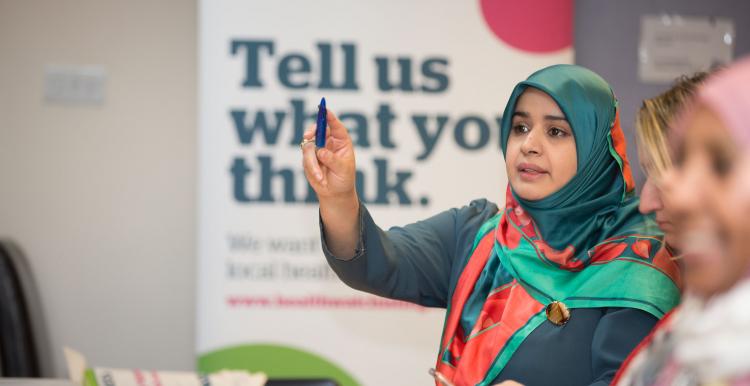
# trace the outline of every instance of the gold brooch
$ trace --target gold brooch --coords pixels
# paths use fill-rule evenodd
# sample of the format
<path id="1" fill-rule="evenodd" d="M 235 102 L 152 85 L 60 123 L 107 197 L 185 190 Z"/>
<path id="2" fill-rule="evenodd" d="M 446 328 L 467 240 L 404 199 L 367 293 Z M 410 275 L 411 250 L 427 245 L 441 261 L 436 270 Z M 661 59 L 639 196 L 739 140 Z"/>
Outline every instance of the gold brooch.
<path id="1" fill-rule="evenodd" d="M 570 318 L 570 311 L 564 303 L 557 301 L 553 301 L 552 303 L 548 304 L 545 311 L 547 319 L 554 324 L 558 326 L 564 325 Z"/>

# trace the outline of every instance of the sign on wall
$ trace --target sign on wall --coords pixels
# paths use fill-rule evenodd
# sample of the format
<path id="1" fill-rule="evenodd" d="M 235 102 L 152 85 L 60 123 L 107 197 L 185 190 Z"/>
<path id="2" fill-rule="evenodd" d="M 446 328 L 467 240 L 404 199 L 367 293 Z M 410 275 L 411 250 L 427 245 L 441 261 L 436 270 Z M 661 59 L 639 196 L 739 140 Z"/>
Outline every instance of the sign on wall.
<path id="1" fill-rule="evenodd" d="M 639 54 L 639 79 L 644 83 L 666 84 L 685 74 L 690 74 L 700 71 L 707 71 L 714 67 L 727 64 L 732 61 L 736 35 L 734 24 L 731 19 L 708 17 L 697 17 L 661 14 L 663 15 L 641 15 Z"/>
<path id="2" fill-rule="evenodd" d="M 502 204 L 506 181 L 499 136 L 500 115 L 514 84 L 545 65 L 571 62 L 571 2 L 550 1 L 539 10 L 515 2 L 493 1 L 465 2 L 389 1 L 371 2 L 227 0 L 200 2 L 199 235 L 199 277 L 197 343 L 200 371 L 240 368 L 265 371 L 272 377 L 334 377 L 343 385 L 413 385 L 431 382 L 426 370 L 434 364 L 444 316 L 443 309 L 428 309 L 355 291 L 342 284 L 325 263 L 320 247 L 316 197 L 303 177 L 299 144 L 303 131 L 314 122 L 318 102 L 322 96 L 350 131 L 356 150 L 359 194 L 381 227 L 408 223 L 483 197 Z M 528 26 L 528 16 L 534 11 L 534 26 Z"/>

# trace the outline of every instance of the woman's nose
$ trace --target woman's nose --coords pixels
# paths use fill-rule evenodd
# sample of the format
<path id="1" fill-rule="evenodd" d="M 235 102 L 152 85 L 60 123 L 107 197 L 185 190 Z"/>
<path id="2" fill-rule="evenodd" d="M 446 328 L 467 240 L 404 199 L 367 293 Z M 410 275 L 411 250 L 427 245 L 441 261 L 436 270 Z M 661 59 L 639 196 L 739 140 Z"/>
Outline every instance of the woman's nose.
<path id="1" fill-rule="evenodd" d="M 639 206 L 639 211 L 643 214 L 649 214 L 663 209 L 663 205 L 661 197 L 661 192 L 652 177 L 648 177 L 642 189 Z"/>
<path id="2" fill-rule="evenodd" d="M 525 154 L 541 154 L 541 146 L 539 142 L 539 134 L 540 130 L 532 128 L 527 134 L 521 146 L 521 151 Z"/>

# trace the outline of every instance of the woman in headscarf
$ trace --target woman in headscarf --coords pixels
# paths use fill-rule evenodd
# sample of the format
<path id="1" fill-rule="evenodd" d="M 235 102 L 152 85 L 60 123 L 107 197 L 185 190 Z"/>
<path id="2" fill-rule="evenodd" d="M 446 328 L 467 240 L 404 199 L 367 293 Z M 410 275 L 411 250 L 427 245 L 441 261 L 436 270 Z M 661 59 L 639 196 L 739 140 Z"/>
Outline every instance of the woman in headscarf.
<path id="1" fill-rule="evenodd" d="M 676 170 L 665 176 L 663 186 L 664 195 L 684 259 L 686 294 L 682 304 L 649 335 L 624 365 L 614 384 L 623 385 L 749 385 L 750 380 L 750 309 L 745 304 L 750 295 L 750 196 L 750 127 L 748 123 L 750 107 L 750 57 L 710 77 L 698 91 L 695 102 L 686 108 L 673 133 L 677 137 Z"/>
<path id="2" fill-rule="evenodd" d="M 455 385 L 489 385 L 511 379 L 527 385 L 607 385 L 624 358 L 662 316 L 678 302 L 677 269 L 658 236 L 645 231 L 655 227 L 639 214 L 615 98 L 607 82 L 591 71 L 575 65 L 558 65 L 539 70 L 514 88 L 502 119 L 502 143 L 509 183 L 503 210 L 484 200 L 476 200 L 466 207 L 448 210 L 426 220 L 384 232 L 376 225 L 366 208 L 358 201 L 354 185 L 354 151 L 346 130 L 333 114 L 329 114 L 330 140 L 323 150 L 303 145 L 305 175 L 319 196 L 323 250 L 332 268 L 346 284 L 358 289 L 427 306 L 448 308 L 437 363 L 437 371 Z M 312 138 L 313 128 L 304 137 Z"/>

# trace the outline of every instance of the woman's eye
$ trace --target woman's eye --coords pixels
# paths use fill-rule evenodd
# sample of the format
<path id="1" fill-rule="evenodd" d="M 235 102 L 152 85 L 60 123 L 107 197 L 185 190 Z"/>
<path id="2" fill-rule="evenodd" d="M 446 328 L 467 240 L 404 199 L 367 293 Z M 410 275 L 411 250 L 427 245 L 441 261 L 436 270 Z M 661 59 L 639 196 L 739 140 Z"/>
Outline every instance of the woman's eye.
<path id="1" fill-rule="evenodd" d="M 518 134 L 521 134 L 526 133 L 529 131 L 528 127 L 524 124 L 517 124 L 513 126 L 513 131 Z"/>
<path id="2" fill-rule="evenodd" d="M 563 130 L 558 128 L 552 127 L 548 132 L 551 136 L 556 137 L 563 137 L 569 135 Z"/>
<path id="3" fill-rule="evenodd" d="M 725 177 L 731 170 L 734 163 L 734 159 L 731 150 L 718 144 L 709 143 L 709 150 L 708 148 L 710 162 L 712 169 L 719 177 Z"/>
<path id="4" fill-rule="evenodd" d="M 712 166 L 715 173 L 719 176 L 723 177 L 728 174 L 732 167 L 732 160 L 727 156 L 723 154 L 712 154 Z"/>

